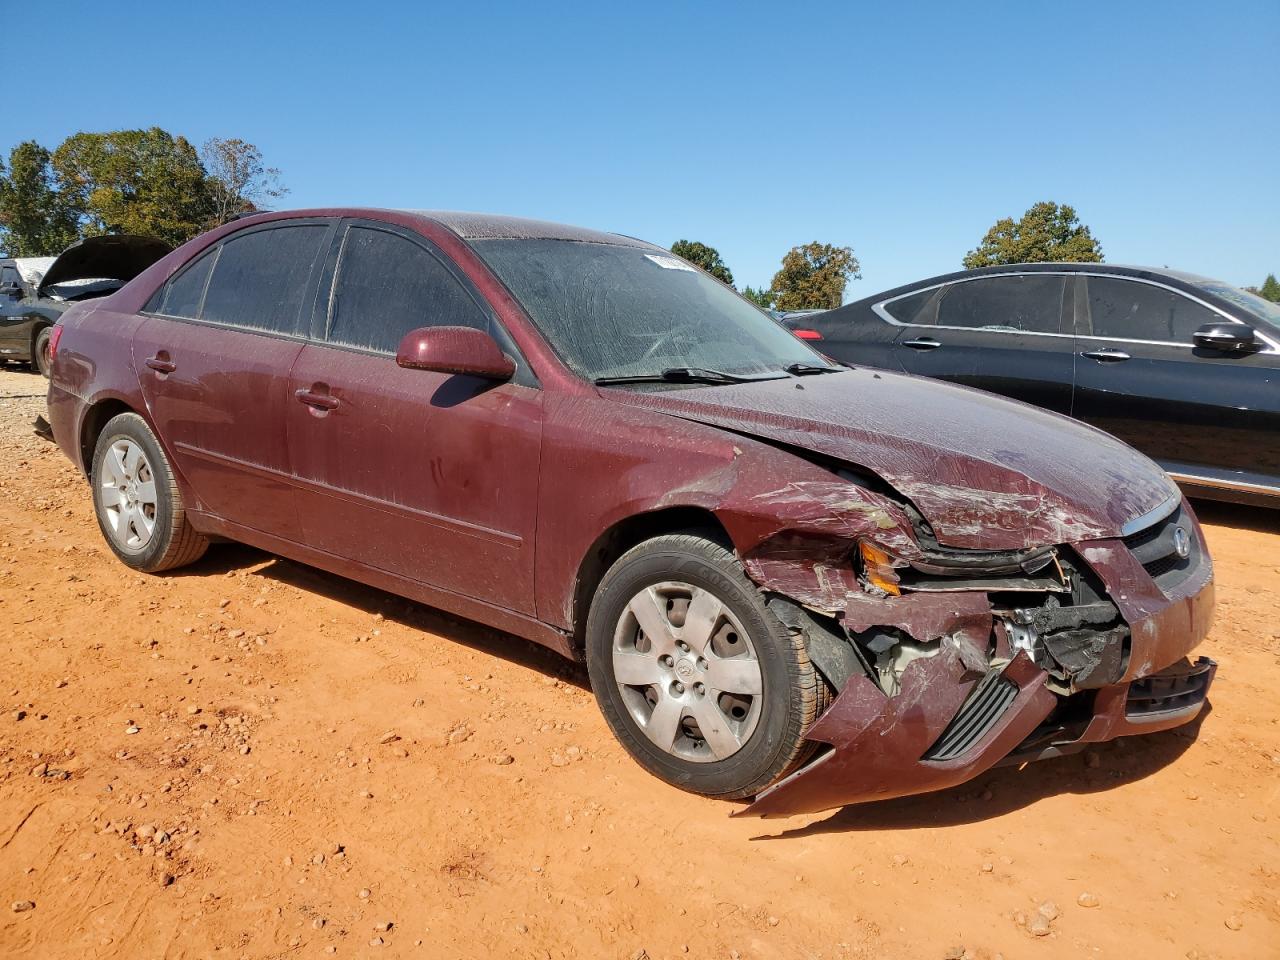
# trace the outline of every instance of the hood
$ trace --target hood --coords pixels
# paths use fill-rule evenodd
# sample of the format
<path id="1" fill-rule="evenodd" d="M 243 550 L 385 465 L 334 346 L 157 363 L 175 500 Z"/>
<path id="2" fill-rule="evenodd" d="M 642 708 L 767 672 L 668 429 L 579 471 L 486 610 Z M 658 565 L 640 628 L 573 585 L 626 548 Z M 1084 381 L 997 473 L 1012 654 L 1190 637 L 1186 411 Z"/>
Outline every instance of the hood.
<path id="1" fill-rule="evenodd" d="M 853 369 L 836 374 L 660 392 L 610 389 L 608 398 L 834 458 L 877 475 L 911 501 L 930 524 L 939 542 L 956 548 L 1011 549 L 1121 536 L 1126 524 L 1155 510 L 1179 492 L 1153 461 L 1105 433 L 1068 418 L 984 392 L 924 378 L 868 369 Z"/>
<path id="2" fill-rule="evenodd" d="M 41 297 L 49 296 L 51 287 L 68 282 L 92 279 L 107 279 L 127 282 L 172 250 L 170 245 L 158 239 L 131 235 L 104 235 L 86 238 L 70 246 L 55 259 L 45 272 L 36 293 Z"/>

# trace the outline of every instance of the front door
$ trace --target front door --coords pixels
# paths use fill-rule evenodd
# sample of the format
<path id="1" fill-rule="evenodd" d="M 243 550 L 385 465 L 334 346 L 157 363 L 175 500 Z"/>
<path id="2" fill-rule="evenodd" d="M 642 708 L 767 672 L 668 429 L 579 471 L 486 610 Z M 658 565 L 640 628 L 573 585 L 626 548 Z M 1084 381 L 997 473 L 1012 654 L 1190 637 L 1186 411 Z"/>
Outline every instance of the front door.
<path id="1" fill-rule="evenodd" d="M 313 327 L 316 342 L 304 347 L 292 370 L 288 439 L 305 542 L 332 554 L 459 594 L 527 614 L 533 614 L 533 550 L 542 424 L 542 395 L 523 368 L 510 383 L 403 368 L 394 359 L 402 335 L 422 326 L 471 326 L 494 333 L 507 352 L 515 353 L 481 298 L 441 252 L 416 233 L 371 221 L 346 222 L 324 275 L 332 295 L 325 310 L 322 298 Z"/>
<path id="2" fill-rule="evenodd" d="M 299 530 L 286 446 L 286 416 L 293 399 L 288 392 L 288 374 L 302 347 L 301 316 L 334 224 L 327 221 L 293 221 L 236 233 L 191 264 L 162 288 L 148 305 L 147 318 L 134 334 L 133 355 L 150 417 L 195 496 L 197 508 L 230 521 L 286 539 L 298 540 Z"/>
<path id="3" fill-rule="evenodd" d="M 1193 340 L 1194 330 L 1206 323 L 1227 321 L 1226 317 L 1179 291 L 1136 278 L 1087 276 L 1087 325 L 1077 339 L 1078 360 L 1074 415 L 1122 439 L 1159 462 L 1168 471 L 1180 477 L 1268 486 L 1280 486 L 1280 354 L 1268 343 L 1255 353 L 1229 353 L 1197 347 Z"/>

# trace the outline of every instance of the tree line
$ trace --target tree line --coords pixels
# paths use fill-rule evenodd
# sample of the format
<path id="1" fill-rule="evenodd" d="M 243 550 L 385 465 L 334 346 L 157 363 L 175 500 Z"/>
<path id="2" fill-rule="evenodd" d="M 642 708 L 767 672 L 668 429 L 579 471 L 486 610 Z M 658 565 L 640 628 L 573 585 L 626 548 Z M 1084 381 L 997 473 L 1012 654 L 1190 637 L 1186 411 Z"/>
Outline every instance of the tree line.
<path id="1" fill-rule="evenodd" d="M 1056 262 L 1103 263 L 1102 247 L 1071 206 L 1046 201 L 1033 204 L 1020 218 L 1002 217 L 985 234 L 978 245 L 963 257 L 962 266 L 967 269 L 1015 263 Z M 761 307 L 781 310 L 826 309 L 840 306 L 848 281 L 860 277 L 858 261 L 850 248 L 815 242 L 792 248 L 785 256 L 768 289 L 746 286 L 738 292 Z M 732 287 L 734 277 L 716 249 L 698 241 L 679 240 L 671 251 L 700 267 Z M 1260 287 L 1244 288 L 1273 302 L 1280 302 L 1280 284 L 1271 273 Z"/>
<path id="2" fill-rule="evenodd" d="M 52 151 L 33 140 L 18 143 L 0 163 L 0 249 L 10 256 L 55 255 L 80 238 L 102 234 L 137 234 L 159 238 L 176 245 L 287 193 L 278 169 L 266 166 L 259 147 L 240 139 L 211 138 L 199 150 L 187 139 L 156 127 L 148 129 L 74 133 Z"/>

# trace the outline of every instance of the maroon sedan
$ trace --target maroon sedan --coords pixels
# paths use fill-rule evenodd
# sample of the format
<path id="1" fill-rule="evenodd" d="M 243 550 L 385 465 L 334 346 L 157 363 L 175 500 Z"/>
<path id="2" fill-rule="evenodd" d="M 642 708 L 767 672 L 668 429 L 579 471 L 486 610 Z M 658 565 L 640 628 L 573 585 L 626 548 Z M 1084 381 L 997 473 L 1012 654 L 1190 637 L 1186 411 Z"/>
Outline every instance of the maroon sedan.
<path id="1" fill-rule="evenodd" d="M 1051 757 L 1112 737 L 1159 731 L 1192 720 L 1203 706 L 1215 665 L 1186 657 L 1207 632 L 1213 612 L 1212 565 L 1192 509 L 1153 462 L 1105 434 L 1062 417 L 966 388 L 888 372 L 834 366 L 722 284 L 658 247 L 621 236 L 541 222 L 466 214 L 321 208 L 242 219 L 187 243 L 112 296 L 71 308 L 58 325 L 49 401 L 55 439 L 87 476 L 105 540 L 127 566 L 154 573 L 197 560 L 212 537 L 232 538 L 475 619 L 585 661 L 606 721 L 638 762 L 666 781 L 715 798 L 756 798 L 746 812 L 774 816 L 949 787 L 1002 762 Z"/>

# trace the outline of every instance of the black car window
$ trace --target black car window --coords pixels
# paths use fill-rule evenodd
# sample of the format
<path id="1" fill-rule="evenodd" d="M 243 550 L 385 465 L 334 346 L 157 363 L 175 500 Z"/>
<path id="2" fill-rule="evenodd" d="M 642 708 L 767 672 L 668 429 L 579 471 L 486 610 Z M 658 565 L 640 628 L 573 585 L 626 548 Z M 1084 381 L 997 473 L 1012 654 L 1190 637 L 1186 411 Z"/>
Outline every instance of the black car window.
<path id="1" fill-rule="evenodd" d="M 394 354 L 404 334 L 423 326 L 466 326 L 488 331 L 488 319 L 462 284 L 432 252 L 409 239 L 384 230 L 354 226 L 346 233 L 334 283 L 327 339 L 334 343 Z"/>
<path id="2" fill-rule="evenodd" d="M 325 224 L 297 224 L 256 231 L 234 236 L 223 244 L 207 289 L 200 319 L 279 333 L 296 333 L 299 312 L 309 276 L 328 229 Z"/>
<path id="3" fill-rule="evenodd" d="M 1224 321 L 1223 317 L 1206 307 L 1173 290 L 1143 282 L 1115 277 L 1092 277 L 1088 278 L 1088 302 L 1093 336 L 1121 339 L 1191 343 L 1194 331 L 1203 324 Z"/>
<path id="4" fill-rule="evenodd" d="M 1017 276 L 999 276 L 960 282 L 945 288 L 937 309 L 937 325 L 942 326 L 976 328 L 1010 329 L 1027 332 L 1058 333 L 1060 328 L 1065 280 L 1061 275 L 1021 275 Z"/>
<path id="5" fill-rule="evenodd" d="M 940 292 L 937 287 L 897 298 L 884 304 L 883 308 L 898 323 L 913 325 L 933 325 L 936 321 L 936 312 L 937 296 Z"/>
<path id="6" fill-rule="evenodd" d="M 186 268 L 169 282 L 163 290 L 163 294 L 155 308 L 157 312 L 173 317 L 197 318 L 210 271 L 216 258 L 215 252 L 208 252 Z"/>
<path id="7" fill-rule="evenodd" d="M 15 266 L 5 265 L 0 268 L 0 284 L 6 285 L 11 284 L 15 284 L 20 286 L 20 275 Z"/>

